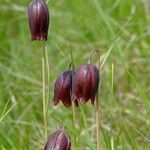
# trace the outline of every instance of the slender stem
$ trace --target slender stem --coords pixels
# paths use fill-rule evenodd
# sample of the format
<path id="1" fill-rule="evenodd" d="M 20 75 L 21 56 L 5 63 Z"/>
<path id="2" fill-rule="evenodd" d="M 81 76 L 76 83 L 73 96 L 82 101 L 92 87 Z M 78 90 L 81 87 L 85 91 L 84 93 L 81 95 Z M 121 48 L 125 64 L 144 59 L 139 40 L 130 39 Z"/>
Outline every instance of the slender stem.
<path id="1" fill-rule="evenodd" d="M 72 121 L 74 129 L 75 131 L 76 129 L 76 123 L 75 110 L 75 104 L 72 100 L 72 111 L 73 123 Z M 76 149 L 76 145 L 77 141 L 76 138 L 76 134 L 73 133 L 74 141 L 74 149 Z"/>
<path id="2" fill-rule="evenodd" d="M 79 107 L 81 111 L 84 124 L 84 126 L 86 130 L 86 133 L 89 140 L 90 138 L 88 130 L 88 126 L 85 113 L 82 107 L 82 105 L 79 105 Z"/>
<path id="3" fill-rule="evenodd" d="M 88 63 L 90 64 L 91 62 L 92 57 L 94 53 L 97 53 L 99 57 L 99 51 L 96 49 L 95 49 L 91 51 L 89 57 Z"/>
<path id="4" fill-rule="evenodd" d="M 100 150 L 99 132 L 100 125 L 99 120 L 99 87 L 96 95 L 96 150 Z M 88 63 L 91 63 L 91 60 L 94 53 L 97 53 L 98 57 L 98 61 L 97 66 L 99 70 L 100 66 L 100 55 L 98 50 L 96 49 L 94 50 L 92 50 L 89 56 L 89 60 Z"/>
<path id="5" fill-rule="evenodd" d="M 70 45 L 70 50 L 71 58 L 72 66 L 72 70 L 75 71 L 75 65 L 73 55 L 73 53 Z"/>
<path id="6" fill-rule="evenodd" d="M 97 145 L 96 143 L 97 146 L 97 150 L 99 150 L 100 146 L 99 137 L 99 95 L 97 91 L 96 100 L 96 139 L 97 143 L 96 141 Z"/>
<path id="7" fill-rule="evenodd" d="M 111 77 L 112 75 L 111 82 L 111 89 L 113 95 L 113 89 L 114 85 L 113 81 L 114 77 L 114 64 L 112 62 L 111 71 Z"/>
<path id="8" fill-rule="evenodd" d="M 96 96 L 96 132 L 97 146 L 97 150 L 100 150 L 100 144 L 99 131 L 100 127 L 99 116 L 99 89 L 100 85 L 98 88 L 98 90 Z M 99 70 L 100 68 L 100 55 L 98 51 L 95 51 L 98 53 L 98 57 L 99 55 L 97 66 Z"/>
<path id="9" fill-rule="evenodd" d="M 50 69 L 49 63 L 49 59 L 48 54 L 47 47 L 46 45 L 45 52 L 46 63 L 47 75 L 47 92 L 48 90 L 47 95 L 46 108 L 46 114 L 48 117 L 48 109 L 49 111 L 48 106 L 50 95 L 50 87 L 49 89 L 50 85 L 50 71 L 49 67 Z"/>
<path id="10" fill-rule="evenodd" d="M 96 150 L 99 150 L 100 148 L 99 133 L 100 124 L 99 121 L 99 87 L 96 95 Z M 92 50 L 90 54 L 88 63 L 91 63 L 91 60 L 94 53 L 97 53 L 98 57 L 98 61 L 97 66 L 99 70 L 100 66 L 100 55 L 98 50 L 96 49 L 94 50 Z"/>
<path id="11" fill-rule="evenodd" d="M 112 62 L 111 69 L 111 91 L 113 96 L 113 92 L 114 82 L 113 84 L 114 78 L 114 64 Z M 113 132 L 112 127 L 111 129 L 111 150 L 114 150 L 114 145 Z"/>
<path id="12" fill-rule="evenodd" d="M 74 128 L 75 131 L 76 129 L 76 122 L 75 109 L 75 104 L 73 98 L 73 94 L 71 98 L 72 106 L 72 115 L 73 119 L 72 123 Z M 72 69 L 73 73 L 75 70 L 75 66 L 74 62 L 73 53 L 71 47 L 70 45 L 70 48 L 71 59 L 72 65 Z M 74 144 L 76 149 L 76 136 L 77 135 L 73 134 L 74 140 Z"/>
<path id="13" fill-rule="evenodd" d="M 45 140 L 47 140 L 47 134 L 48 136 L 47 131 L 47 119 L 46 104 L 46 88 L 45 73 L 45 41 L 43 41 L 42 46 L 42 59 L 41 57 L 42 65 L 42 87 L 43 101 L 43 112 L 44 122 L 44 126 Z"/>

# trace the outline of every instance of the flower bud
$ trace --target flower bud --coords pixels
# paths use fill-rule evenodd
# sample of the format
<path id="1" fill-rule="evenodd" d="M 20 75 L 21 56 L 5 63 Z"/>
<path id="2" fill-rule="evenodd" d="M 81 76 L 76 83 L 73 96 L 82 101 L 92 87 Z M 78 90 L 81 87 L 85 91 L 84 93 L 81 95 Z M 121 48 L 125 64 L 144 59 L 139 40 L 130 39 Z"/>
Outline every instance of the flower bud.
<path id="1" fill-rule="evenodd" d="M 98 90 L 99 80 L 99 72 L 98 68 L 94 65 L 90 64 L 83 64 L 85 65 L 81 65 L 79 69 L 76 72 L 73 78 L 73 93 L 76 99 L 81 103 L 83 103 L 89 100 L 91 100 L 91 103 L 94 104 L 94 102 L 95 96 Z"/>
<path id="2" fill-rule="evenodd" d="M 55 105 L 57 105 L 60 100 L 61 100 L 63 104 L 67 107 L 70 107 L 71 105 L 71 98 L 72 82 L 72 78 L 73 72 L 71 71 L 66 71 L 60 75 L 57 79 L 55 83 L 54 94 L 54 98 L 53 100 Z"/>
<path id="3" fill-rule="evenodd" d="M 44 1 L 45 0 L 33 0 L 30 4 L 28 10 L 28 18 L 30 30 L 31 33 L 32 41 L 35 40 L 39 40 L 43 41 L 44 39 L 46 42 L 48 34 L 49 20 L 49 13 L 48 8 Z"/>
<path id="4" fill-rule="evenodd" d="M 63 131 L 57 131 L 51 136 L 50 136 L 45 146 L 44 150 L 70 150 L 71 148 L 71 143 L 69 138 L 67 134 Z"/>

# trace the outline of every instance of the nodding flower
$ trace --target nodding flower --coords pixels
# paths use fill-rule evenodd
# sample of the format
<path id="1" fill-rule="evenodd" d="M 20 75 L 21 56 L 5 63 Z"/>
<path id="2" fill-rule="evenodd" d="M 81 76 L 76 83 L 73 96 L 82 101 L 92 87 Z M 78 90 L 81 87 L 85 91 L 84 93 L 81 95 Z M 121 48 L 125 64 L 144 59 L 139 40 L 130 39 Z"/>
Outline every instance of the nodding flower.
<path id="1" fill-rule="evenodd" d="M 71 98 L 72 84 L 72 80 L 73 72 L 71 71 L 66 71 L 60 75 L 57 79 L 55 83 L 54 93 L 54 97 L 53 100 L 55 105 L 57 105 L 59 101 L 63 101 L 61 102 L 67 107 L 71 107 Z"/>
<path id="2" fill-rule="evenodd" d="M 52 135 L 50 136 L 45 145 L 45 146 L 44 150 L 71 150 L 71 144 L 69 136 L 63 131 L 57 131 Z"/>
<path id="3" fill-rule="evenodd" d="M 88 101 L 89 100 L 91 100 L 91 103 L 94 104 L 95 97 L 98 90 L 99 82 L 99 72 L 98 68 L 94 65 L 90 64 L 83 64 L 85 65 L 81 65 L 79 69 L 78 69 L 74 75 L 73 80 L 73 86 L 72 91 L 74 96 L 78 101 L 80 103 L 84 103 Z"/>
<path id="4" fill-rule="evenodd" d="M 32 42 L 34 40 L 47 41 L 48 32 L 49 24 L 49 13 L 48 8 L 45 2 L 43 1 L 45 0 L 33 0 L 30 4 L 28 8 L 28 20 L 31 34 L 31 38 Z"/>

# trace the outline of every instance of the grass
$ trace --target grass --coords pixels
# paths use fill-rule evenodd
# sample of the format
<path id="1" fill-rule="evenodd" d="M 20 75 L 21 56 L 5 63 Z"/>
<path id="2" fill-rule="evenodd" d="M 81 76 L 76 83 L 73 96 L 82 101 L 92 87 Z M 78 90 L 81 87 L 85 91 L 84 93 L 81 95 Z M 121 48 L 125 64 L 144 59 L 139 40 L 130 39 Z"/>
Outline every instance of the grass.
<path id="1" fill-rule="evenodd" d="M 100 147 L 104 150 L 135 150 L 150 149 L 150 62 L 150 43 L 150 17 L 149 0 L 136 0 L 132 1 L 114 0 L 101 1 L 97 0 L 87 0 L 86 2 L 82 0 L 70 0 L 56 1 L 52 0 L 47 2 L 51 13 L 51 21 L 47 51 L 50 62 L 49 65 L 49 96 L 48 129 L 49 135 L 64 126 L 71 137 L 74 133 L 77 138 L 77 149 L 84 150 L 96 149 L 95 132 L 95 108 L 88 103 L 82 107 L 86 115 L 86 119 L 82 114 L 84 113 L 79 109 L 76 110 L 77 122 L 78 122 L 76 132 L 72 126 L 72 109 L 67 109 L 61 104 L 54 107 L 52 103 L 54 83 L 57 75 L 67 69 L 70 62 L 70 44 L 73 51 L 74 59 L 77 68 L 81 64 L 87 62 L 89 54 L 92 49 L 98 49 L 101 54 L 102 64 L 101 71 L 100 102 L 100 122 L 101 126 L 100 133 Z M 41 52 L 40 43 L 30 41 L 30 36 L 27 19 L 26 11 L 29 1 L 9 0 L 2 0 L 0 3 L 0 61 L 0 150 L 17 150 L 42 149 L 45 142 L 44 138 L 44 134 L 42 106 L 42 89 L 41 66 Z M 91 62 L 96 63 L 94 57 Z"/>

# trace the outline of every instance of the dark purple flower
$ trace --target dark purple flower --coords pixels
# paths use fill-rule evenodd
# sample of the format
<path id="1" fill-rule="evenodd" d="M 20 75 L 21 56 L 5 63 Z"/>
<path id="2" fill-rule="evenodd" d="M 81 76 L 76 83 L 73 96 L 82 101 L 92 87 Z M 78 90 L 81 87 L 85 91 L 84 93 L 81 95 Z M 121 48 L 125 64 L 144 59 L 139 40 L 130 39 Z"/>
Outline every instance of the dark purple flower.
<path id="1" fill-rule="evenodd" d="M 44 150 L 70 150 L 71 148 L 71 144 L 70 139 L 67 134 L 63 131 L 57 131 L 51 136 L 50 136 L 45 146 Z"/>
<path id="2" fill-rule="evenodd" d="M 95 96 L 98 90 L 99 80 L 99 72 L 98 68 L 94 65 L 90 64 L 83 64 L 85 65 L 81 65 L 79 69 L 76 72 L 73 78 L 73 93 L 76 99 L 81 103 L 83 103 L 89 100 L 90 99 L 92 103 L 93 104 L 94 104 Z"/>
<path id="3" fill-rule="evenodd" d="M 66 71 L 60 75 L 57 79 L 55 83 L 54 94 L 54 98 L 53 100 L 55 105 L 57 105 L 60 100 L 61 100 L 63 104 L 67 107 L 70 107 L 71 105 L 71 98 L 72 82 L 72 78 L 73 72 L 71 71 Z"/>
<path id="4" fill-rule="evenodd" d="M 44 1 L 45 0 L 33 0 L 30 4 L 28 10 L 28 18 L 29 24 L 32 40 L 41 40 L 41 41 L 45 40 L 46 42 L 48 34 L 49 20 L 49 13 L 48 8 Z"/>

